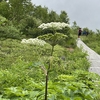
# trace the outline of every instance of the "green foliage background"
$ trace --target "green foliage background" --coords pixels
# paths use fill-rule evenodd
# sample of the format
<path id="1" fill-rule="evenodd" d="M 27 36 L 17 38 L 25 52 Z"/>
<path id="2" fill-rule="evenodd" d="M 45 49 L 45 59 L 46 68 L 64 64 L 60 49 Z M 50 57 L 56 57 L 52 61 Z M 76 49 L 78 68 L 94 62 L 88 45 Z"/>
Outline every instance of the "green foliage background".
<path id="1" fill-rule="evenodd" d="M 38 46 L 23 44 L 20 43 L 20 40 L 17 40 L 7 39 L 5 40 L 1 40 L 0 45 L 1 46 L 0 51 L 0 59 L 2 62 L 0 65 L 0 91 L 2 98 L 8 98 L 11 100 L 16 100 L 23 99 L 27 98 L 29 100 L 34 98 L 34 100 L 37 98 L 39 100 L 43 100 L 44 98 L 45 75 L 41 68 L 42 65 L 48 66 L 48 62 L 49 60 L 48 56 L 50 55 L 51 47 L 48 43 L 43 47 L 42 48 Z M 71 99 L 79 98 L 79 100 L 81 100 L 87 98 L 87 100 L 91 100 L 99 96 L 100 95 L 95 93 L 99 93 L 99 89 L 95 86 L 100 84 L 95 81 L 100 81 L 100 77 L 97 75 L 87 72 L 90 64 L 89 63 L 86 58 L 87 54 L 83 53 L 80 49 L 76 48 L 74 48 L 72 52 L 69 49 L 56 45 L 54 51 L 52 61 L 52 66 L 50 71 L 49 84 L 48 92 L 49 90 L 48 99 L 55 100 L 59 98 L 62 100 Z"/>
<path id="2" fill-rule="evenodd" d="M 76 22 L 73 22 L 73 24 L 70 28 L 65 28 L 62 30 L 58 30 L 56 31 L 62 34 L 67 35 L 67 37 L 66 41 L 61 41 L 59 44 L 63 46 L 56 45 L 54 49 L 53 57 L 49 58 L 52 49 L 50 45 L 48 44 L 42 47 L 34 45 L 31 45 L 21 44 L 21 39 L 26 38 L 26 39 L 30 38 L 34 38 L 38 37 L 42 35 L 46 35 L 49 33 L 53 33 L 51 29 L 44 30 L 38 29 L 38 27 L 41 23 L 58 22 L 62 22 L 69 23 L 70 19 L 65 11 L 61 11 L 58 15 L 54 10 L 50 11 L 47 7 L 37 6 L 32 4 L 30 0 L 9 0 L 9 2 L 6 2 L 6 0 L 0 0 L 0 100 L 44 100 L 45 75 L 42 69 L 41 70 L 41 66 L 45 66 L 48 67 L 48 63 L 51 58 L 52 64 L 52 66 L 50 71 L 48 87 L 48 100 L 100 100 L 100 89 L 97 87 L 100 87 L 100 77 L 96 74 L 88 72 L 88 67 L 89 69 L 90 65 L 86 57 L 87 55 L 88 54 L 82 52 L 79 48 L 76 47 L 77 31 L 79 27 Z M 100 54 L 100 45 L 99 41 L 100 37 L 100 31 L 97 29 L 96 33 L 92 31 L 87 28 L 82 29 L 86 30 L 90 33 L 89 34 L 86 38 L 86 36 L 81 36 L 81 38 L 88 46 L 94 50 L 99 54 Z"/>

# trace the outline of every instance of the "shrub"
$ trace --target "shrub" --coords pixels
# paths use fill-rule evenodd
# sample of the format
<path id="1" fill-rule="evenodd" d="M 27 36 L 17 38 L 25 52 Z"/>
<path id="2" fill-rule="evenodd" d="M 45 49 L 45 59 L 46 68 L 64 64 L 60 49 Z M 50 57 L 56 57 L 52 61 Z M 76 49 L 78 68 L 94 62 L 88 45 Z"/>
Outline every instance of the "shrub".
<path id="1" fill-rule="evenodd" d="M 8 38 L 17 39 L 21 39 L 21 35 L 22 35 L 18 29 L 15 29 L 17 28 L 12 25 L 6 25 L 4 26 L 0 26 L 0 38 Z"/>

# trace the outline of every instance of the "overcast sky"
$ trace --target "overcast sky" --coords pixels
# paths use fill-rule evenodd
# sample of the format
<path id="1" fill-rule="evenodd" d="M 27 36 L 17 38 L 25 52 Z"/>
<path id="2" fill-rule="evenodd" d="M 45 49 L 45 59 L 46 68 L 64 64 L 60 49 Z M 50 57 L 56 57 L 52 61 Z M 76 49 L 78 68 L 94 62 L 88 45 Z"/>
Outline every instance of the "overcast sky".
<path id="1" fill-rule="evenodd" d="M 99 29 L 100 31 L 100 0 L 31 0 L 33 4 L 37 5 L 41 5 L 42 7 L 46 6 L 50 10 L 57 11 L 55 12 L 59 14 L 59 13 L 63 10 L 67 12 L 68 16 L 70 19 L 70 23 L 72 26 L 72 22 L 76 21 L 78 26 L 83 27 L 81 28 L 87 27 L 92 30 L 95 31 L 97 29 Z"/>

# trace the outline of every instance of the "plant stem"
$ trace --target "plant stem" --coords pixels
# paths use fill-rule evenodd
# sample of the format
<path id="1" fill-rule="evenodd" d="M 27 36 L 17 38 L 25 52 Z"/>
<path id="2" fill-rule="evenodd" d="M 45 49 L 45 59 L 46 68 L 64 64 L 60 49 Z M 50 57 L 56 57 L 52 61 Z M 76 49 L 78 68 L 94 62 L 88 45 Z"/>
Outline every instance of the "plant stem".
<path id="1" fill-rule="evenodd" d="M 48 87 L 48 74 L 47 72 L 46 78 L 45 89 L 45 100 L 47 100 L 47 99 L 48 89 L 47 91 Z"/>
<path id="2" fill-rule="evenodd" d="M 49 72 L 51 65 L 50 59 L 49 61 L 49 65 L 47 71 L 47 73 L 45 79 L 45 83 L 46 81 L 45 86 L 45 100 L 47 100 L 48 90 L 48 78 Z M 52 56 L 53 55 L 54 47 L 55 46 L 52 46 L 51 55 L 49 56 Z"/>
<path id="3" fill-rule="evenodd" d="M 51 55 L 52 56 L 53 55 L 54 47 L 55 46 L 52 46 Z"/>

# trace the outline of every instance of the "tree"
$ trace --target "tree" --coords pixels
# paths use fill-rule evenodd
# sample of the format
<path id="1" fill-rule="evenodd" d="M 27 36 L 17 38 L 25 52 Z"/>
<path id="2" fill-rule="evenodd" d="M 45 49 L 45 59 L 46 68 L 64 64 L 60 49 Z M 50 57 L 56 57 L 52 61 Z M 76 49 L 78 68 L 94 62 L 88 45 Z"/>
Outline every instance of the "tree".
<path id="1" fill-rule="evenodd" d="M 15 27 L 19 27 L 17 28 L 20 29 L 20 30 L 23 34 L 24 35 L 28 37 L 35 37 L 39 35 L 40 34 L 42 33 L 38 31 L 40 30 L 36 28 L 43 22 L 41 20 L 35 17 L 31 16 L 26 16 L 26 18 L 24 18 L 18 22 L 20 23 Z"/>
<path id="2" fill-rule="evenodd" d="M 69 23 L 69 19 L 67 13 L 65 11 L 61 11 L 60 18 L 61 22 Z"/>
<path id="3" fill-rule="evenodd" d="M 30 0 L 9 0 L 9 3 L 8 1 L 10 12 L 9 11 L 10 18 L 8 19 L 13 20 L 19 21 L 20 20 L 29 14 L 30 14 L 33 8 L 32 4 Z"/>
<path id="4" fill-rule="evenodd" d="M 33 15 L 35 17 L 41 20 L 43 20 L 41 21 L 45 23 L 48 22 L 48 17 L 49 17 L 48 13 L 48 9 L 49 8 L 45 7 L 44 8 L 39 5 L 40 6 L 34 6 Z"/>
<path id="5" fill-rule="evenodd" d="M 1 0 L 0 3 L 0 15 L 1 15 L 6 18 L 9 18 L 9 4 L 5 1 Z"/>
<path id="6" fill-rule="evenodd" d="M 59 22 L 59 16 L 56 12 L 52 10 L 53 11 L 49 12 L 49 22 Z"/>
<path id="7" fill-rule="evenodd" d="M 99 34 L 100 34 L 100 30 L 98 29 L 96 29 L 96 33 Z"/>
<path id="8" fill-rule="evenodd" d="M 78 29 L 79 27 L 79 25 L 78 27 L 76 21 L 74 21 L 72 27 L 72 29 Z"/>
<path id="9" fill-rule="evenodd" d="M 76 34 L 77 36 L 79 27 L 76 22 L 76 21 L 74 21 L 72 27 L 72 34 Z"/>

